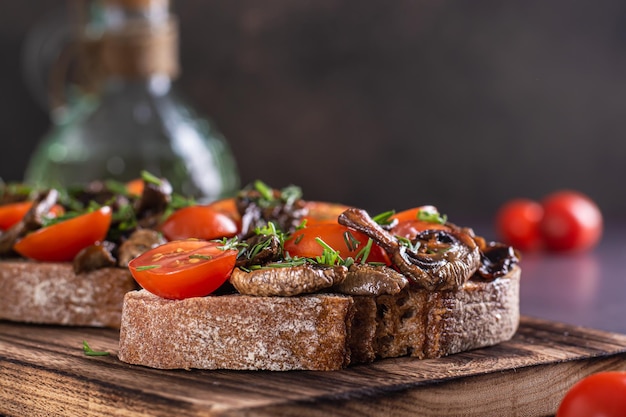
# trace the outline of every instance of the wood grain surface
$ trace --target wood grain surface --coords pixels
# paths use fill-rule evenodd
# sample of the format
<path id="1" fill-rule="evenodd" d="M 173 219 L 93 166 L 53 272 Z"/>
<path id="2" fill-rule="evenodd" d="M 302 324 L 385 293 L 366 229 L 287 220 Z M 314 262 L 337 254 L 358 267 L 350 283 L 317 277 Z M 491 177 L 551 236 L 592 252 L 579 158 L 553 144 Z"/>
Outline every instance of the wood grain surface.
<path id="1" fill-rule="evenodd" d="M 459 354 L 437 360 L 391 359 L 334 372 L 276 372 L 187 370 L 165 371 L 129 365 L 117 360 L 117 330 L 25 325 L 0 321 L 0 414 L 11 416 L 171 416 L 343 416 L 366 415 L 403 416 L 544 416 L 553 414 L 566 390 L 583 376 L 603 370 L 626 369 L 626 336 L 523 317 L 519 331 L 511 341 L 492 347 Z M 86 356 L 81 348 L 84 339 L 95 350 L 106 350 L 112 355 L 99 357 Z"/>

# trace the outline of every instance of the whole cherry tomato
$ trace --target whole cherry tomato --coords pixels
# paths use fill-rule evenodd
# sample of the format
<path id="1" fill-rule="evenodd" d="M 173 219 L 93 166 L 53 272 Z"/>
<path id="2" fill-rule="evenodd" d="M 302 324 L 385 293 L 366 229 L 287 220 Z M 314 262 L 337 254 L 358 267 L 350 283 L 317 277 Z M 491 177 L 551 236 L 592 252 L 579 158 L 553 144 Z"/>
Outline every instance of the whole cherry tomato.
<path id="1" fill-rule="evenodd" d="M 556 417 L 621 417 L 626 416 L 626 372 L 622 371 L 607 371 L 596 373 L 584 378 L 572 386 L 566 394 L 561 402 L 557 411 Z"/>
<path id="2" fill-rule="evenodd" d="M 540 224 L 542 220 L 544 211 L 540 203 L 530 199 L 518 198 L 510 201 L 501 206 L 496 215 L 495 225 L 499 240 L 516 248 L 522 251 L 530 251 L 539 249 L 542 245 L 542 238 L 540 228 Z"/>
<path id="3" fill-rule="evenodd" d="M 598 206 L 588 196 L 576 191 L 563 190 L 553 193 L 547 196 L 542 202 L 544 212 L 540 227 L 543 240 L 547 248 L 554 251 L 581 251 L 593 248 L 600 240 L 603 229 L 603 216 Z"/>
<path id="4" fill-rule="evenodd" d="M 11 203 L 0 206 L 0 230 L 6 230 L 8 229 L 20 221 L 33 205 L 33 201 L 25 201 L 23 202 Z M 54 205 L 48 215 L 50 217 L 57 217 L 63 214 L 65 209 L 60 205 Z"/>
<path id="5" fill-rule="evenodd" d="M 169 242 L 152 249 L 133 259 L 129 264 L 129 270 L 141 287 L 154 294 L 163 298 L 176 299 L 205 296 L 215 291 L 229 278 L 235 265 L 238 250 L 223 248 L 220 243 L 191 239 Z"/>
<path id="6" fill-rule="evenodd" d="M 190 238 L 194 238 L 206 240 L 216 239 L 224 237 L 232 237 L 236 235 L 238 231 L 238 226 L 232 218 L 208 206 L 200 205 L 195 205 L 182 208 L 171 214 L 160 226 L 160 230 L 168 240 L 178 240 Z"/>
<path id="7" fill-rule="evenodd" d="M 284 248 L 291 256 L 314 258 L 323 255 L 324 248 L 317 240 L 318 237 L 326 244 L 338 252 L 340 256 L 344 259 L 348 257 L 356 258 L 360 251 L 367 245 L 369 238 L 365 234 L 336 223 L 324 223 L 306 227 L 293 233 L 290 238 L 285 241 Z M 390 264 L 387 254 L 381 247 L 373 242 L 366 262 L 376 262 Z"/>
<path id="8" fill-rule="evenodd" d="M 104 240 L 109 229 L 112 217 L 111 207 L 105 206 L 98 209 L 42 228 L 28 234 L 14 244 L 14 250 L 22 256 L 40 261 L 57 262 L 72 261 L 77 254 L 84 248 Z"/>

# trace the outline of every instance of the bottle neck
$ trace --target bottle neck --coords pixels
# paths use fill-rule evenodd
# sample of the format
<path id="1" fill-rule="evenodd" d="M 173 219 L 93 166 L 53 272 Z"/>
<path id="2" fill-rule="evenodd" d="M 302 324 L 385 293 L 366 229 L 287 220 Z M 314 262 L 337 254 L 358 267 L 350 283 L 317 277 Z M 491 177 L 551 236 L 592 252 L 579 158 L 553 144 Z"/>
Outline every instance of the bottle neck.
<path id="1" fill-rule="evenodd" d="M 85 31 L 85 36 L 92 46 L 92 57 L 95 63 L 94 69 L 99 72 L 99 79 L 112 78 L 149 79 L 155 76 L 162 77 L 176 78 L 179 72 L 178 47 L 178 22 L 169 12 L 169 3 L 165 0 L 101 0 L 98 7 L 93 11 L 91 20 Z"/>
<path id="2" fill-rule="evenodd" d="M 135 95 L 143 94 L 157 97 L 166 95 L 172 90 L 172 80 L 168 75 L 156 74 L 151 74 L 144 77 L 131 78 L 112 74 L 103 81 L 102 92 L 105 95 L 113 95 L 122 94 L 129 95 L 135 93 Z"/>

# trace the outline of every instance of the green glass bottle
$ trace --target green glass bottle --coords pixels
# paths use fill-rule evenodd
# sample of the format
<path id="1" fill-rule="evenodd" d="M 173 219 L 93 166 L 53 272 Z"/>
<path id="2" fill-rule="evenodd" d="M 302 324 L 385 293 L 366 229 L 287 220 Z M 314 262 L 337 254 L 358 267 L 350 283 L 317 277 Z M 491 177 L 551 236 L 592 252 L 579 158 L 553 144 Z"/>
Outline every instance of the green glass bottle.
<path id="1" fill-rule="evenodd" d="M 95 62 L 88 62 L 93 88 L 81 91 L 64 109 L 53 116 L 54 123 L 33 154 L 26 171 L 25 181 L 38 186 L 70 186 L 94 180 L 113 179 L 121 181 L 128 181 L 139 177 L 142 170 L 167 178 L 172 184 L 175 191 L 187 196 L 194 196 L 201 201 L 209 201 L 233 194 L 240 186 L 236 163 L 226 140 L 209 120 L 200 116 L 176 93 L 173 81 L 178 72 L 177 47 L 177 25 L 166 0 L 107 0 L 93 3 L 89 22 L 85 28 L 85 44 L 91 45 L 89 57 Z"/>

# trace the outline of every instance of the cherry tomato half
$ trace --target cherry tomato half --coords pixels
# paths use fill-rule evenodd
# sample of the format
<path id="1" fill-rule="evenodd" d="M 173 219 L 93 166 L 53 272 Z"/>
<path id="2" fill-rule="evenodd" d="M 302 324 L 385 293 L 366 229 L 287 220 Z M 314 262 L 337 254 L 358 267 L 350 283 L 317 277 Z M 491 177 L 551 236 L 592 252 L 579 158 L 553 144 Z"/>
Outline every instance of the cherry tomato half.
<path id="1" fill-rule="evenodd" d="M 292 257 L 305 257 L 314 258 L 323 254 L 324 247 L 315 239 L 319 238 L 328 245 L 338 252 L 343 259 L 350 257 L 356 258 L 358 254 L 368 242 L 369 238 L 364 234 L 337 223 L 327 223 L 308 226 L 293 233 L 290 238 L 285 241 L 284 248 Z M 379 262 L 389 265 L 390 261 L 386 253 L 381 247 L 373 243 L 368 257 L 366 262 Z"/>
<path id="2" fill-rule="evenodd" d="M 208 206 L 200 205 L 183 207 L 171 214 L 160 226 L 160 230 L 168 240 L 178 240 L 190 238 L 209 240 L 225 237 L 232 237 L 236 235 L 238 231 L 238 226 L 234 220 L 225 214 L 219 212 Z"/>
<path id="3" fill-rule="evenodd" d="M 580 192 L 566 190 L 553 193 L 547 196 L 542 202 L 544 214 L 540 226 L 541 232 L 546 248 L 555 251 L 581 251 L 593 248 L 600 240 L 603 229 L 603 218 L 599 207 L 588 197 Z"/>
<path id="4" fill-rule="evenodd" d="M 189 239 L 169 242 L 148 251 L 134 259 L 129 264 L 130 272 L 138 283 L 146 290 L 160 297 L 171 299 L 178 299 L 205 296 L 216 290 L 229 278 L 235 265 L 238 251 L 233 249 L 222 249 L 220 243 Z"/>
<path id="5" fill-rule="evenodd" d="M 24 202 L 11 203 L 0 206 L 0 230 L 6 230 L 18 223 L 31 208 L 33 204 L 33 201 L 26 201 Z M 64 211 L 63 207 L 59 205 L 54 205 L 49 214 L 50 217 L 56 217 L 62 215 Z"/>
<path id="6" fill-rule="evenodd" d="M 37 230 L 27 235 L 15 243 L 14 250 L 22 256 L 40 261 L 59 262 L 72 261 L 77 254 L 84 248 L 103 240 L 106 236 L 112 219 L 112 211 L 110 207 L 104 206 L 99 209 Z"/>
<path id="7" fill-rule="evenodd" d="M 424 205 L 402 211 L 395 214 L 390 218 L 395 219 L 400 222 L 407 221 L 411 221 L 418 220 L 419 213 L 421 212 L 438 213 L 437 208 L 431 205 Z"/>
<path id="8" fill-rule="evenodd" d="M 522 251 L 529 251 L 538 250 L 542 245 L 542 240 L 540 226 L 543 216 L 543 209 L 540 203 L 533 200 L 522 198 L 518 198 L 510 201 L 501 206 L 496 214 L 495 223 L 496 232 L 499 240 Z"/>
<path id="9" fill-rule="evenodd" d="M 438 223 L 419 220 L 409 220 L 405 221 L 402 221 L 397 224 L 391 229 L 391 233 L 397 236 L 406 238 L 413 241 L 417 234 L 426 230 L 450 230 L 450 227 L 443 224 Z"/>
<path id="10" fill-rule="evenodd" d="M 317 201 L 306 201 L 304 205 L 308 212 L 303 218 L 307 221 L 307 226 L 326 223 L 337 223 L 337 217 L 350 207 L 342 204 Z"/>
<path id="11" fill-rule="evenodd" d="M 241 225 L 241 216 L 238 210 L 235 198 L 227 198 L 219 200 L 209 203 L 207 206 L 216 211 L 226 215 L 232 219 L 237 224 L 240 229 Z"/>
<path id="12" fill-rule="evenodd" d="M 626 372 L 620 371 L 607 371 L 596 373 L 584 378 L 576 383 L 566 394 L 561 402 L 557 411 L 556 417 L 621 417 L 626 416 Z"/>

